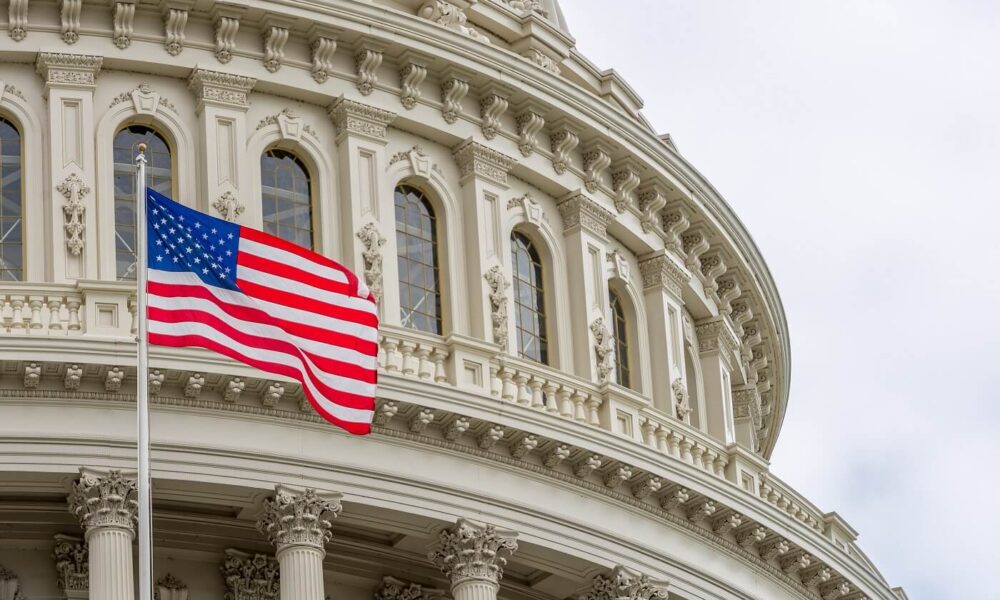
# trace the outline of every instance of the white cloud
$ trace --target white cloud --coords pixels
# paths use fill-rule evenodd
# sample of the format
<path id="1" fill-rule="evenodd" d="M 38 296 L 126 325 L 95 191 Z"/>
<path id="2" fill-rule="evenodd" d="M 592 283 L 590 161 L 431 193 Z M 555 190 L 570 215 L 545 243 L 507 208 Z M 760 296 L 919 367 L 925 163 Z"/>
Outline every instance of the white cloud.
<path id="1" fill-rule="evenodd" d="M 996 366 L 1000 341 L 1000 234 L 1000 79 L 994 75 L 1000 50 L 1000 4 L 895 0 L 717 2 L 637 1 L 567 0 L 562 4 L 581 51 L 602 68 L 617 68 L 646 101 L 645 115 L 663 132 L 670 132 L 684 155 L 722 191 L 758 242 L 776 279 L 788 315 L 792 345 L 792 391 L 789 409 L 773 463 L 774 471 L 825 510 L 836 510 L 861 532 L 860 543 L 893 585 L 903 585 L 912 598 L 985 598 L 996 592 L 982 568 L 995 562 L 1000 523 L 992 514 L 1000 492 L 995 470 L 1000 457 L 1000 369 Z"/>

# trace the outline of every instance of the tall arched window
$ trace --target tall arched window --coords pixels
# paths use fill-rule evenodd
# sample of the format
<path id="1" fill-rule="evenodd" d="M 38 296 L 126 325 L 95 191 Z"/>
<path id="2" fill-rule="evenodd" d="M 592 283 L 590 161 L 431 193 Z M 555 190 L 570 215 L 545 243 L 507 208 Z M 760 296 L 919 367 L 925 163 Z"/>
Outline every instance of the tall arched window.
<path id="1" fill-rule="evenodd" d="M 0 281 L 22 281 L 24 272 L 23 229 L 22 178 L 21 170 L 22 154 L 20 133 L 12 123 L 0 117 Z"/>
<path id="2" fill-rule="evenodd" d="M 114 162 L 114 196 L 116 273 L 118 279 L 134 279 L 136 275 L 136 265 L 135 246 L 136 242 L 135 161 L 140 143 L 146 143 L 146 186 L 172 198 L 172 158 L 170 148 L 163 136 L 153 129 L 142 125 L 131 125 L 116 133 L 113 146 Z"/>
<path id="3" fill-rule="evenodd" d="M 439 270 L 437 252 L 436 219 L 431 205 L 422 192 L 410 186 L 402 185 L 395 188 L 395 209 L 401 325 L 436 334 L 442 334 L 442 325 Z"/>
<path id="4" fill-rule="evenodd" d="M 308 170 L 301 160 L 293 154 L 279 149 L 270 149 L 261 155 L 261 175 L 264 231 L 288 241 L 309 249 L 313 248 L 313 225 L 311 183 Z"/>
<path id="5" fill-rule="evenodd" d="M 511 238 L 512 264 L 518 351 L 520 356 L 543 363 L 548 363 L 548 356 L 543 275 L 543 268 L 538 252 L 528 237 L 518 232 L 513 232 Z"/>
<path id="6" fill-rule="evenodd" d="M 620 295 L 613 290 L 609 290 L 610 304 L 613 320 L 614 350 L 615 364 L 618 383 L 625 387 L 631 387 L 631 376 L 629 350 L 628 327 L 625 311 Z"/>

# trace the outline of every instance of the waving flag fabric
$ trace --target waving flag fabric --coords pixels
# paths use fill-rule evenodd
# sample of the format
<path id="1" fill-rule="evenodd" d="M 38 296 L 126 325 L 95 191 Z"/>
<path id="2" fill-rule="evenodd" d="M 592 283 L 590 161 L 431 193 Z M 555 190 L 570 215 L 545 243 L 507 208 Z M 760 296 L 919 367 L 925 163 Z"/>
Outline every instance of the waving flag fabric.
<path id="1" fill-rule="evenodd" d="M 195 346 L 211 350 L 266 372 L 299 380 L 309 401 L 322 417 L 354 434 L 370 433 L 377 379 L 378 321 L 375 301 L 367 286 L 346 268 L 323 256 L 266 233 L 241 226 L 192 210 L 154 191 L 147 190 L 148 338 L 150 343 L 174 347 Z"/>

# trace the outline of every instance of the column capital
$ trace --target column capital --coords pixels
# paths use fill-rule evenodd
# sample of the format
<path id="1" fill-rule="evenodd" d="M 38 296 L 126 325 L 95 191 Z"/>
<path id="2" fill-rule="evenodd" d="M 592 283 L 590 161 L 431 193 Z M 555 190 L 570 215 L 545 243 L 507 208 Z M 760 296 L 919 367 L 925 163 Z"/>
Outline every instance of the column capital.
<path id="1" fill-rule="evenodd" d="M 46 90 L 53 87 L 93 89 L 104 58 L 97 56 L 76 54 L 40 52 L 36 59 L 36 70 L 44 80 Z"/>
<path id="2" fill-rule="evenodd" d="M 279 567 L 276 560 L 269 556 L 261 554 L 252 555 L 229 547 L 225 552 L 226 558 L 220 569 L 223 575 L 227 591 L 225 597 L 232 600 L 278 600 L 280 587 L 280 576 Z"/>
<path id="3" fill-rule="evenodd" d="M 89 565 L 88 548 L 85 542 L 80 538 L 61 534 L 56 534 L 53 557 L 57 574 L 57 586 L 66 593 L 67 598 L 87 597 L 89 590 Z"/>
<path id="4" fill-rule="evenodd" d="M 680 299 L 683 287 L 689 280 L 691 275 L 670 253 L 660 251 L 640 258 L 639 265 L 644 289 L 658 288 L 666 289 Z"/>
<path id="5" fill-rule="evenodd" d="M 279 550 L 287 546 L 310 546 L 322 550 L 325 544 L 331 537 L 332 520 L 338 516 L 342 509 L 340 501 L 341 494 L 319 494 L 313 488 L 300 491 L 279 485 L 275 489 L 275 496 L 264 501 L 264 515 L 258 520 L 257 527 Z"/>
<path id="6" fill-rule="evenodd" d="M 559 200 L 557 207 L 562 218 L 564 232 L 571 232 L 581 228 L 602 239 L 607 239 L 607 227 L 615 218 L 613 213 L 599 205 L 596 201 L 577 190 L 568 194 Z"/>
<path id="7" fill-rule="evenodd" d="M 327 111 L 337 131 L 337 143 L 341 141 L 345 135 L 355 135 L 367 137 L 377 141 L 385 143 L 388 139 L 387 127 L 397 117 L 396 113 L 348 99 L 341 95 L 328 106 Z"/>
<path id="8" fill-rule="evenodd" d="M 730 326 L 723 317 L 715 317 L 698 321 L 695 327 L 700 353 L 718 352 L 722 357 L 728 369 L 732 370 L 735 366 L 733 357 L 738 355 L 740 348 L 739 340 Z"/>
<path id="9" fill-rule="evenodd" d="M 254 78 L 199 68 L 193 70 L 189 78 L 189 87 L 198 100 L 197 110 L 199 113 L 206 104 L 245 110 L 249 107 L 249 95 L 257 82 Z"/>
<path id="10" fill-rule="evenodd" d="M 430 560 L 451 580 L 453 585 L 464 580 L 473 579 L 485 580 L 494 584 L 498 584 L 508 557 L 517 550 L 516 533 L 512 531 L 502 530 L 491 524 L 477 524 L 464 519 L 460 519 L 452 526 L 440 532 L 438 545 L 429 555 Z"/>
<path id="11" fill-rule="evenodd" d="M 460 171 L 460 179 L 463 184 L 471 177 L 480 177 L 505 187 L 507 186 L 508 171 L 517 163 L 515 159 L 503 153 L 476 142 L 470 137 L 452 149 L 453 157 Z"/>
<path id="12" fill-rule="evenodd" d="M 137 522 L 137 482 L 116 469 L 104 472 L 84 468 L 80 468 L 80 477 L 73 485 L 68 501 L 70 513 L 76 515 L 88 537 L 96 528 L 115 528 L 124 529 L 134 535 Z"/>
<path id="13" fill-rule="evenodd" d="M 437 588 L 431 588 L 414 583 L 406 582 L 390 576 L 384 576 L 374 594 L 374 600 L 439 600 L 445 596 L 445 591 Z"/>
<path id="14" fill-rule="evenodd" d="M 647 576 L 627 569 L 621 566 L 616 566 L 608 576 L 598 575 L 594 580 L 591 590 L 584 596 L 584 600 L 666 600 L 668 596 L 666 582 L 654 582 Z"/>

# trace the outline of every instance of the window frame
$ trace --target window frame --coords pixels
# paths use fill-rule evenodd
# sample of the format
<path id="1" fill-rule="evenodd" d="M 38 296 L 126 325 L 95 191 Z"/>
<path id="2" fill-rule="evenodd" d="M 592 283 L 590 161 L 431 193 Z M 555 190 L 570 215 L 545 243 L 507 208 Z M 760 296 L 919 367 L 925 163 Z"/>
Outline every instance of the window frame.
<path id="1" fill-rule="evenodd" d="M 265 188 L 265 177 L 264 160 L 269 154 L 278 152 L 290 157 L 300 166 L 306 177 L 309 215 L 309 243 L 308 250 L 320 253 L 319 244 L 320 235 L 318 230 L 319 218 L 319 213 L 316 200 L 317 184 L 314 174 L 315 170 L 305 154 L 278 144 L 270 144 L 260 152 L 258 165 L 259 169 L 260 223 L 261 230 L 294 244 L 302 246 L 294 241 L 281 237 L 278 232 L 279 223 L 275 223 L 275 232 L 270 232 L 267 228 L 268 222 L 264 207 L 264 203 L 266 199 Z M 300 230 L 303 228 L 292 225 L 293 229 Z M 296 194 L 293 188 L 290 193 Z"/>
<path id="2" fill-rule="evenodd" d="M 550 292 L 547 288 L 547 270 L 541 246 L 528 234 L 515 228 L 510 235 L 511 250 L 510 254 L 511 264 L 515 338 L 517 357 L 550 366 L 553 358 L 550 345 L 552 338 L 550 334 L 550 321 L 548 307 Z M 517 253 L 519 247 L 525 247 L 531 267 L 535 270 L 535 284 L 519 276 Z M 522 339 L 522 331 L 527 332 L 540 343 L 537 357 L 525 354 L 525 344 Z M 531 286 L 532 296 L 539 300 L 536 306 L 530 306 L 520 302 L 520 291 L 522 282 Z M 533 312 L 533 320 L 539 321 L 537 331 L 530 330 L 522 326 L 522 307 Z M 526 243 L 518 243 L 518 238 Z"/>
<path id="3" fill-rule="evenodd" d="M 635 389 L 634 385 L 635 381 L 631 350 L 633 346 L 628 310 L 621 292 L 610 286 L 608 290 L 612 324 L 611 330 L 613 338 L 615 355 L 614 360 L 617 384 L 629 389 Z"/>
<path id="4" fill-rule="evenodd" d="M 393 188 L 394 212 L 396 243 L 398 294 L 401 326 L 434 335 L 443 335 L 445 325 L 444 320 L 443 282 L 441 275 L 441 249 L 440 230 L 441 224 L 436 207 L 429 194 L 420 187 L 407 182 L 400 182 Z M 421 215 L 421 221 L 425 216 L 430 220 L 429 238 L 420 237 L 400 229 L 400 223 L 397 212 L 402 207 L 398 200 L 401 194 L 408 199 L 411 193 L 417 195 L 417 203 L 426 208 L 426 213 Z M 405 322 L 404 307 L 404 295 L 409 299 L 411 294 L 404 294 L 404 286 L 408 293 L 412 288 L 433 293 L 435 301 L 435 314 L 432 315 L 415 307 L 410 308 L 410 313 L 417 312 L 437 327 L 430 330 Z M 412 258 L 409 254 L 403 255 L 403 235 L 430 245 L 432 265 Z M 427 288 L 403 279 L 404 261 L 407 262 L 407 274 L 414 263 L 431 269 L 433 288 Z M 410 201 L 404 199 L 403 209 Z M 408 224 L 404 221 L 404 228 Z"/>
<path id="5" fill-rule="evenodd" d="M 14 282 L 25 281 L 28 273 L 28 263 L 29 254 L 27 250 L 25 235 L 26 231 L 25 222 L 27 207 L 25 203 L 26 194 L 25 159 L 25 136 L 23 130 L 18 121 L 4 113 L 0 113 L 0 120 L 7 124 L 17 134 L 17 163 L 19 195 L 19 214 L 16 220 L 16 224 L 5 230 L 0 222 L 0 248 L 7 244 L 13 245 L 15 242 L 3 242 L 15 227 L 19 227 L 20 239 L 19 245 L 20 251 L 20 265 L 18 276 L 8 279 L 2 275 L 6 272 L 14 274 L 13 270 L 0 268 L 0 281 L 10 281 Z M 3 165 L 0 161 L 0 177 L 3 177 Z M 0 192 L 0 202 L 2 202 L 2 192 Z"/>

